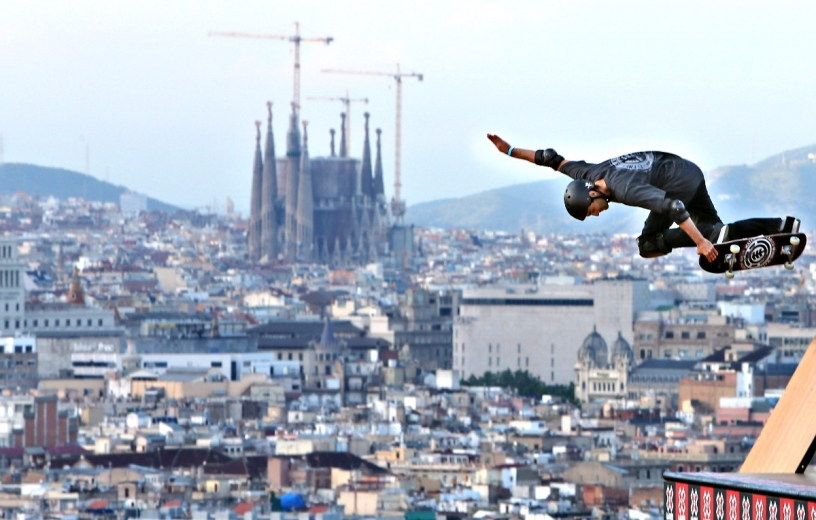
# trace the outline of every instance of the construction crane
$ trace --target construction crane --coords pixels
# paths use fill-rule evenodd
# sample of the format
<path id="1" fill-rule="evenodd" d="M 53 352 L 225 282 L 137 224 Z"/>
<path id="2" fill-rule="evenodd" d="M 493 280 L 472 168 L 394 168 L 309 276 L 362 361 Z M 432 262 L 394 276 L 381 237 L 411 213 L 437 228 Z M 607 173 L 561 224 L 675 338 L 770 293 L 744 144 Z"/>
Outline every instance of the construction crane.
<path id="1" fill-rule="evenodd" d="M 367 104 L 369 100 L 366 98 L 350 98 L 347 90 L 345 97 L 309 97 L 308 100 L 331 101 L 340 101 L 344 103 L 345 107 L 346 120 L 345 133 L 346 148 L 351 149 L 350 136 L 351 132 L 350 115 L 350 108 L 351 102 L 356 102 L 361 101 Z"/>
<path id="2" fill-rule="evenodd" d="M 405 212 L 405 202 L 401 198 L 401 113 L 402 77 L 416 77 L 419 81 L 423 81 L 423 74 L 417 73 L 401 73 L 399 64 L 396 64 L 397 72 L 395 73 L 372 71 L 338 70 L 334 69 L 325 69 L 321 72 L 347 74 L 370 75 L 391 76 L 396 82 L 396 112 L 395 135 L 395 172 L 394 195 L 392 202 L 392 214 L 397 222 L 401 222 Z"/>
<path id="3" fill-rule="evenodd" d="M 295 22 L 295 30 L 294 35 L 283 35 L 261 34 L 234 32 L 226 32 L 210 31 L 209 36 L 244 38 L 275 40 L 288 40 L 294 44 L 294 88 L 293 101 L 296 107 L 300 109 L 300 42 L 323 42 L 328 45 L 333 41 L 333 37 L 316 38 L 305 38 L 300 36 L 299 23 Z"/>

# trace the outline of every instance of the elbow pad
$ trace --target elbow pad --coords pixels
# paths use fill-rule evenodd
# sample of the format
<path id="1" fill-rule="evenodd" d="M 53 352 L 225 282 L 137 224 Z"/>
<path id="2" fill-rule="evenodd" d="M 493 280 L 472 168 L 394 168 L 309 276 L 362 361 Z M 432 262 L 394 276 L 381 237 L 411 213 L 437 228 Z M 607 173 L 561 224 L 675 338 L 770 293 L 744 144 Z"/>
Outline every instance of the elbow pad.
<path id="1" fill-rule="evenodd" d="M 690 216 L 684 204 L 681 200 L 665 199 L 663 203 L 664 210 L 674 222 L 678 225 L 690 218 Z"/>
<path id="2" fill-rule="evenodd" d="M 552 168 L 556 171 L 558 167 L 564 159 L 562 156 L 558 155 L 556 151 L 550 148 L 545 150 L 537 150 L 535 153 L 535 164 Z"/>

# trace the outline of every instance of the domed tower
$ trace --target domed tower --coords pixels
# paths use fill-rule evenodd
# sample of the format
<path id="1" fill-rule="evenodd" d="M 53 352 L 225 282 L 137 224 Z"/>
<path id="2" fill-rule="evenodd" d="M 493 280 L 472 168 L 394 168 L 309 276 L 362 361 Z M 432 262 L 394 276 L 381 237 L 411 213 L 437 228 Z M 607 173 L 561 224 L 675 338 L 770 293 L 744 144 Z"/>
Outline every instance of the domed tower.
<path id="1" fill-rule="evenodd" d="M 575 398 L 581 402 L 588 402 L 592 387 L 590 381 L 592 372 L 597 369 L 603 369 L 607 367 L 608 363 L 608 351 L 606 342 L 593 326 L 593 332 L 586 337 L 577 354 L 577 359 L 574 366 L 575 374 Z"/>
<path id="2" fill-rule="evenodd" d="M 609 365 L 608 348 L 606 342 L 593 326 L 593 332 L 585 339 L 581 348 L 578 354 L 579 359 L 592 359 L 595 368 L 605 368 Z"/>
<path id="3" fill-rule="evenodd" d="M 622 337 L 622 333 L 619 331 L 617 338 L 613 344 L 610 355 L 610 363 L 615 367 L 623 366 L 627 368 L 632 366 L 634 358 L 634 353 L 628 342 Z"/>

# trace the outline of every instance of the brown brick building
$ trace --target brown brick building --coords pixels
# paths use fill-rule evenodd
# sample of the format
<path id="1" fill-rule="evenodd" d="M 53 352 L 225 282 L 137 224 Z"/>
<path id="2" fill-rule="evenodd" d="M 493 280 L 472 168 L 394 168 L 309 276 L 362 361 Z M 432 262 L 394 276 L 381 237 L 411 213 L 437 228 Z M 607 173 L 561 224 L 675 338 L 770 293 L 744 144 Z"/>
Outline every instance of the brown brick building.
<path id="1" fill-rule="evenodd" d="M 59 446 L 76 443 L 78 427 L 78 421 L 76 417 L 70 417 L 67 411 L 60 411 L 57 396 L 41 396 L 35 398 L 33 410 L 24 414 L 24 427 L 22 431 L 15 431 L 14 437 L 15 447 L 38 447 Z"/>
<path id="2" fill-rule="evenodd" d="M 679 383 L 679 392 L 678 399 L 680 404 L 689 401 L 696 405 L 702 405 L 708 413 L 718 410 L 721 397 L 736 397 L 737 387 L 737 373 L 733 371 L 726 372 L 695 373 L 688 377 L 681 379 Z"/>

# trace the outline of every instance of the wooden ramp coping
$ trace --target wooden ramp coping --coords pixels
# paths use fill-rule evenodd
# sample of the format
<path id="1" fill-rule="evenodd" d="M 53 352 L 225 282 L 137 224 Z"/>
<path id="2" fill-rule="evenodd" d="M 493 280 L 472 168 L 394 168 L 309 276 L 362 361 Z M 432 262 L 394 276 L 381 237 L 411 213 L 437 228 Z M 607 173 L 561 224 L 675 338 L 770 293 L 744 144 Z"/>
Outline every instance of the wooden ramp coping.
<path id="1" fill-rule="evenodd" d="M 738 473 L 718 473 L 710 472 L 692 473 L 664 472 L 664 520 L 816 520 L 816 474 L 804 474 L 816 450 L 816 337 L 808 348 Z"/>

